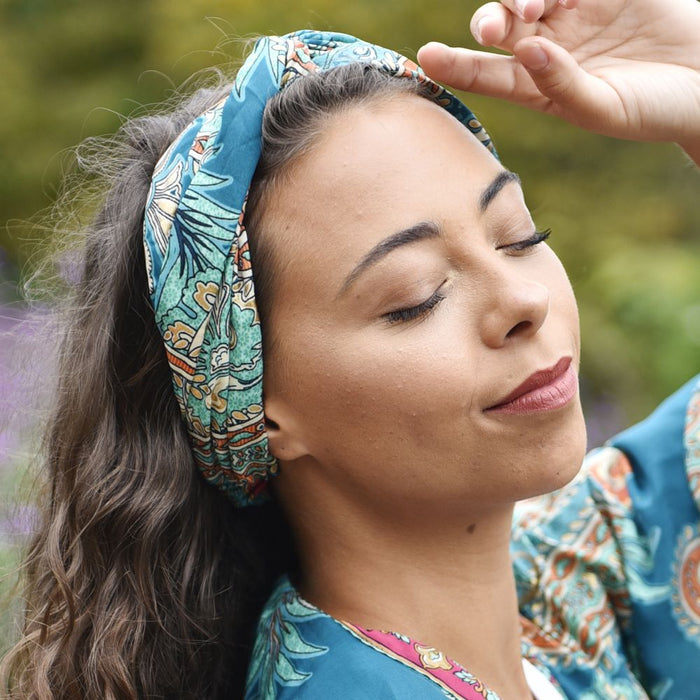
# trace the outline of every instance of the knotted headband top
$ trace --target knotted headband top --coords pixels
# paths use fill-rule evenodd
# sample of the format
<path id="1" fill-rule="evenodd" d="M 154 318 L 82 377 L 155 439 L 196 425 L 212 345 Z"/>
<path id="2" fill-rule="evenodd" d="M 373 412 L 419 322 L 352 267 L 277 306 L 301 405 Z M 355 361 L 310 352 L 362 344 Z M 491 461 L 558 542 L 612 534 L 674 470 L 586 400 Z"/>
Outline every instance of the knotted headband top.
<path id="1" fill-rule="evenodd" d="M 195 119 L 176 139 L 155 167 L 145 210 L 144 243 L 149 288 L 157 325 L 162 334 L 175 392 L 187 429 L 196 463 L 207 481 L 223 490 L 238 507 L 265 500 L 268 480 L 277 472 L 277 462 L 268 449 L 262 400 L 263 361 L 260 322 L 256 305 L 250 254 L 244 220 L 245 203 L 261 152 L 261 128 L 266 102 L 290 83 L 306 75 L 355 62 L 365 63 L 393 76 L 413 79 L 428 86 L 433 99 L 465 125 L 492 152 L 491 140 L 469 109 L 450 93 L 426 77 L 419 65 L 391 50 L 369 44 L 348 35 L 311 31 L 300 31 L 281 37 L 262 37 L 237 74 L 231 91 L 218 103 Z"/>

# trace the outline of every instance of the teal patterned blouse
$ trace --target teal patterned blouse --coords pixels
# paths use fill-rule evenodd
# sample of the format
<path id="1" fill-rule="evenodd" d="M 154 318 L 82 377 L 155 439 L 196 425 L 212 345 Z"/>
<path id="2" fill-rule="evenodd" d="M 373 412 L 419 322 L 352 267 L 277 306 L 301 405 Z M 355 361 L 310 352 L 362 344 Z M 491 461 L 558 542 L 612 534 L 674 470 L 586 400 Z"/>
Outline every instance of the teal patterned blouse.
<path id="1" fill-rule="evenodd" d="M 511 551 L 520 602 L 523 656 L 547 676 L 565 698 L 579 700 L 699 700 L 700 692 L 700 384 L 697 377 L 664 402 L 649 418 L 614 438 L 608 446 L 589 453 L 577 478 L 560 491 L 518 504 L 514 520 Z M 270 597 L 261 617 L 248 677 L 246 700 L 437 699 L 498 700 L 498 696 L 456 661 L 437 650 L 398 633 L 366 630 L 331 617 L 304 600 L 285 577 Z"/>

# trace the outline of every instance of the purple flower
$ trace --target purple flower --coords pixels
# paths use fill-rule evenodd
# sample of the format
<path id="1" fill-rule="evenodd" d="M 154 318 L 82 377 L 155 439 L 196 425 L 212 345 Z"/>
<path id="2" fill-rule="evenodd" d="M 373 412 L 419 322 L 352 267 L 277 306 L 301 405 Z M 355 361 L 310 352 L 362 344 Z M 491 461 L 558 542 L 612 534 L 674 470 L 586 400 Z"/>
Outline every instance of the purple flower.
<path id="1" fill-rule="evenodd" d="M 0 514 L 0 541 L 2 544 L 15 542 L 19 539 L 24 539 L 34 531 L 34 526 L 36 515 L 36 511 L 32 506 L 24 505 L 17 505 L 10 508 L 5 512 Z"/>

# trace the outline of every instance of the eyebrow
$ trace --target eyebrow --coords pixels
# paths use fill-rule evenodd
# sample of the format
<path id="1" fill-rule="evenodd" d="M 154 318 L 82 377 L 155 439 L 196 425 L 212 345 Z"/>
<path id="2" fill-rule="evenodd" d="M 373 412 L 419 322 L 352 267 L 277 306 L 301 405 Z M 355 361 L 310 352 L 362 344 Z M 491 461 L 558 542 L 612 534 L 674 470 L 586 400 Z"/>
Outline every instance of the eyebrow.
<path id="1" fill-rule="evenodd" d="M 479 201 L 479 209 L 482 214 L 496 196 L 503 188 L 507 183 L 514 182 L 520 183 L 520 178 L 516 173 L 503 169 L 485 189 L 480 196 Z"/>
<path id="2" fill-rule="evenodd" d="M 393 234 L 381 241 L 371 249 L 353 269 L 345 280 L 337 296 L 341 296 L 365 270 L 373 265 L 394 250 L 408 244 L 439 237 L 442 233 L 440 228 L 435 222 L 423 221 Z"/>
<path id="3" fill-rule="evenodd" d="M 405 245 L 424 240 L 433 239 L 442 236 L 442 230 L 436 223 L 429 221 L 423 221 L 397 232 L 382 240 L 369 251 L 352 270 L 343 283 L 337 295 L 339 297 L 344 294 L 363 272 L 394 250 Z M 484 189 L 479 198 L 478 207 L 482 214 L 504 186 L 511 182 L 520 182 L 519 176 L 512 171 L 502 170 L 496 176 L 492 182 Z"/>

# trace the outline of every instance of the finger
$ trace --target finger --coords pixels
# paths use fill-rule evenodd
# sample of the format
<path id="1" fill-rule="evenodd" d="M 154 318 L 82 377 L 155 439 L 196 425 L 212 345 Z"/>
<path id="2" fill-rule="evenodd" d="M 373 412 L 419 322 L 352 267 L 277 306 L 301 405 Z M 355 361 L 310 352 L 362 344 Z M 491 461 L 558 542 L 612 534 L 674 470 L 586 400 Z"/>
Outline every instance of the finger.
<path id="1" fill-rule="evenodd" d="M 520 0 L 503 0 L 503 2 L 490 2 L 480 7 L 474 14 L 470 23 L 470 30 L 477 42 L 484 46 L 492 46 L 512 53 L 513 47 L 520 39 L 538 34 L 540 27 L 536 21 L 525 21 L 512 10 L 508 6 L 518 9 Z M 548 15 L 563 2 L 574 3 L 578 0 L 521 0 L 526 3 L 527 16 L 543 18 Z"/>
<path id="2" fill-rule="evenodd" d="M 514 45 L 518 40 L 534 33 L 534 25 L 527 25 L 517 18 L 503 4 L 496 2 L 491 2 L 479 8 L 472 17 L 470 24 L 470 30 L 477 42 L 484 46 L 492 46 L 508 50 L 507 44 Z"/>
<path id="3" fill-rule="evenodd" d="M 521 40 L 514 48 L 514 55 L 517 60 L 527 71 L 538 91 L 552 103 L 551 110 L 583 126 L 596 122 L 601 126 L 606 120 L 606 115 L 612 114 L 619 99 L 613 89 L 607 84 L 583 70 L 567 51 L 553 42 L 541 37 L 531 37 Z"/>
<path id="4" fill-rule="evenodd" d="M 419 49 L 418 59 L 425 72 L 433 79 L 457 89 L 503 99 L 538 108 L 537 102 L 545 103 L 547 100 L 541 97 L 527 71 L 513 57 L 466 49 L 451 47 L 436 42 L 432 42 Z"/>
<path id="5" fill-rule="evenodd" d="M 558 0 L 502 0 L 502 4 L 527 24 L 531 24 L 547 17 L 561 4 Z"/>

